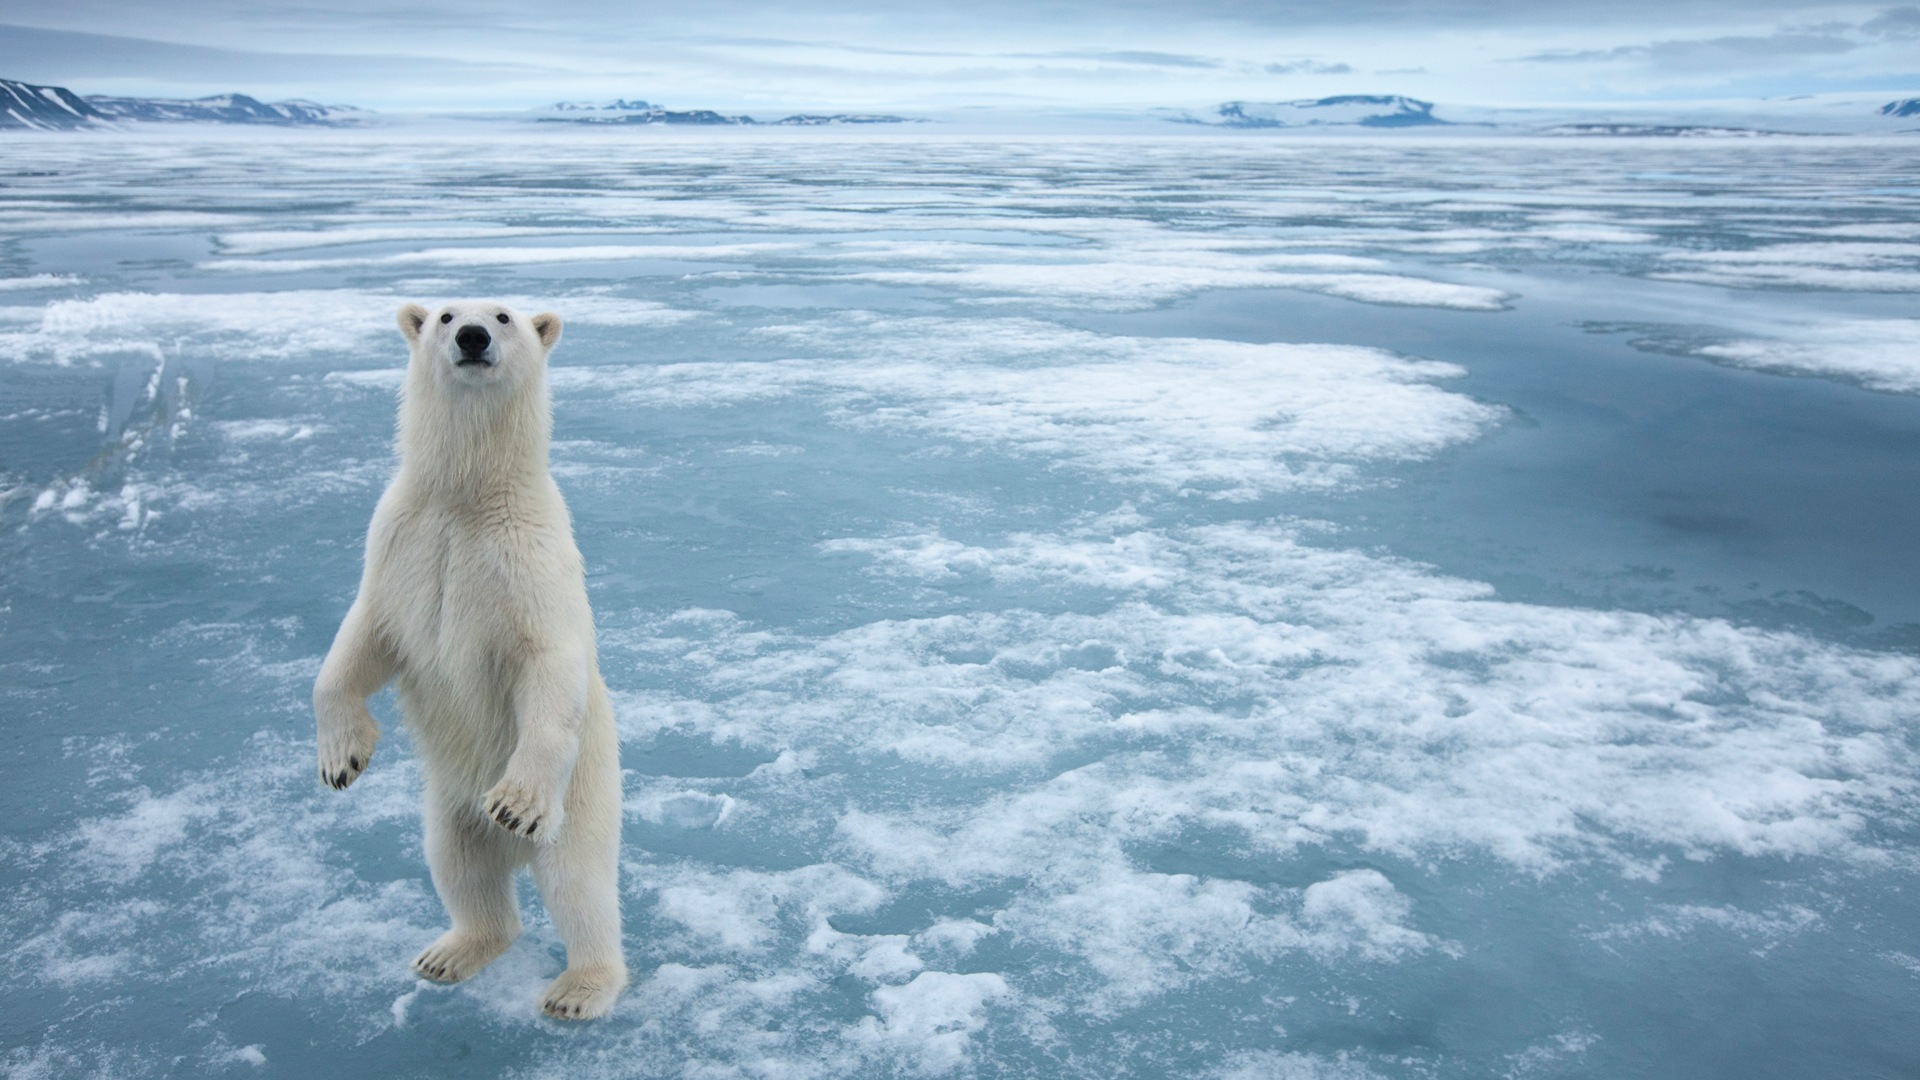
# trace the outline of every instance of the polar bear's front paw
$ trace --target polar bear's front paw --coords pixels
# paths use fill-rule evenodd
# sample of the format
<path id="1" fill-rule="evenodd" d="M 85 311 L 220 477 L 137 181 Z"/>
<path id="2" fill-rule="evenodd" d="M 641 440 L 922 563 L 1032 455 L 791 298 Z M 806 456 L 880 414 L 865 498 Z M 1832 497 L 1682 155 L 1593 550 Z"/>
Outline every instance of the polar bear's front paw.
<path id="1" fill-rule="evenodd" d="M 363 724 L 344 725 L 327 730 L 322 730 L 318 739 L 318 769 L 321 782 L 337 790 L 346 789 L 369 765 L 379 731 L 370 721 Z"/>
<path id="2" fill-rule="evenodd" d="M 537 790 L 510 778 L 501 781 L 483 797 L 484 811 L 487 817 L 506 830 L 527 839 L 547 840 L 557 832 L 562 814 L 558 802 Z"/>

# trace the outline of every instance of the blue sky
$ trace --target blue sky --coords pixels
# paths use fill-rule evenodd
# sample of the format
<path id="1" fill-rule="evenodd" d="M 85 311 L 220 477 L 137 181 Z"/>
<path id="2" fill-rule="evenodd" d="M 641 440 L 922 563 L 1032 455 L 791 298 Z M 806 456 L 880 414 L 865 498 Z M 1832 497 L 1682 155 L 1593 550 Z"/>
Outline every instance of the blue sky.
<path id="1" fill-rule="evenodd" d="M 856 0 L 801 5 L 719 0 L 692 6 L 586 2 L 542 10 L 490 0 L 346 0 L 318 5 L 222 0 L 188 5 L 156 0 L 10 0 L 0 20 L 0 76 L 66 85 L 81 92 L 188 96 L 235 90 L 270 99 L 296 96 L 384 109 L 528 108 L 557 100 L 640 97 L 673 107 L 942 109 L 971 105 L 1047 107 L 1201 105 L 1232 99 L 1275 100 L 1343 93 L 1402 93 L 1437 101 L 1492 105 L 1773 96 L 1851 90 L 1902 92 L 1920 88 L 1920 6 L 1628 0 L 1602 5 L 1471 0 L 1326 2 L 1010 0 L 912 5 Z"/>

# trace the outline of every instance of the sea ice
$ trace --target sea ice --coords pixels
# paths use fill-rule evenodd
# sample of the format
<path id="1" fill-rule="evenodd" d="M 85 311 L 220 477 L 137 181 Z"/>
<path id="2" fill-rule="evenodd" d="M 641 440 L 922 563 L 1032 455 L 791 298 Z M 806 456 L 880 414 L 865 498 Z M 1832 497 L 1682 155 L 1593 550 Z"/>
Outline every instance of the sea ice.
<path id="1" fill-rule="evenodd" d="M 1913 1071 L 1919 664 L 1901 626 L 1873 638 L 1754 617 L 1755 603 L 1635 605 L 1607 590 L 1665 572 L 1689 596 L 1684 558 L 1704 534 L 1798 582 L 1812 570 L 1767 544 L 1801 513 L 1757 501 L 1719 519 L 1683 508 L 1618 561 L 1553 528 L 1558 502 L 1498 503 L 1513 471 L 1541 460 L 1582 462 L 1569 481 L 1612 492 L 1593 431 L 1646 433 L 1645 416 L 1746 380 L 1788 417 L 1814 392 L 1876 418 L 1868 433 L 1920 431 L 1913 322 L 1877 293 L 1914 287 L 1910 145 L 1844 140 L 1738 146 L 1473 140 L 1022 139 L 531 131 L 484 162 L 381 132 L 12 138 L 0 217 L 15 240 L 0 309 L 0 660 L 14 762 L 0 847 L 0 1061 L 12 1076 L 425 1075 L 454 1057 L 475 1077 L 1040 1075 L 1352 1078 Z M 470 984 L 426 987 L 405 966 L 445 920 L 420 859 L 418 770 L 397 724 L 345 796 L 312 783 L 311 679 L 355 584 L 365 520 L 390 471 L 400 304 L 467 294 L 561 313 L 553 469 L 575 512 L 627 769 L 623 880 L 634 987 L 605 1022 L 561 1032 L 533 1016 L 559 942 L 528 890 L 527 937 Z M 1439 489 L 1473 480 L 1518 523 L 1501 552 L 1567 545 L 1592 579 L 1547 581 L 1526 597 L 1371 539 L 1377 515 L 1417 528 Z M 1774 462 L 1778 441 L 1698 426 L 1676 452 Z M 1724 366 L 1649 356 L 1603 334 L 1564 356 L 1543 345 L 1549 321 L 1643 332 L 1640 345 Z M 1613 364 L 1540 410 L 1547 374 Z M 1882 593 L 1901 589 L 1905 570 L 1842 551 Z M 1807 456 L 1797 464 L 1844 482 L 1849 461 Z"/>

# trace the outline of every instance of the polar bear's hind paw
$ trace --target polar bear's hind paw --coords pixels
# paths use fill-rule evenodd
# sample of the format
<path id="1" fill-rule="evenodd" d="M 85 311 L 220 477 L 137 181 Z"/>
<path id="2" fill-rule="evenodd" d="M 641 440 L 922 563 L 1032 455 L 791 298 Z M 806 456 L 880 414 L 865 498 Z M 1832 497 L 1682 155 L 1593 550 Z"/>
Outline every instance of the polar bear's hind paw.
<path id="1" fill-rule="evenodd" d="M 442 983 L 457 983 L 471 977 L 502 953 L 511 943 L 510 939 L 491 939 L 450 929 L 412 961 L 414 972 L 425 978 Z"/>
<path id="2" fill-rule="evenodd" d="M 566 1020 L 586 1020 L 600 1017 L 610 1010 L 627 981 L 624 971 L 612 968 L 570 968 L 554 980 L 543 997 L 542 1012 L 549 1017 Z"/>

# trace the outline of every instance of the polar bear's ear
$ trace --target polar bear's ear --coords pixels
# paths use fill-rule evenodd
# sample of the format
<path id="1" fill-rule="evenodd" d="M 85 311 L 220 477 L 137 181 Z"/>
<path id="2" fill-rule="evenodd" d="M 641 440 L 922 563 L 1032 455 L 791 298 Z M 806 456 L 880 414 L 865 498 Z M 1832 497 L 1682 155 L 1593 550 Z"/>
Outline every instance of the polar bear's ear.
<path id="1" fill-rule="evenodd" d="M 532 317 L 531 324 L 545 348 L 551 349 L 561 337 L 562 321 L 555 313 L 542 313 Z"/>
<path id="2" fill-rule="evenodd" d="M 409 343 L 417 342 L 420 332 L 428 317 L 428 311 L 419 305 L 410 303 L 400 308 L 397 314 L 397 321 L 401 331 Z"/>

